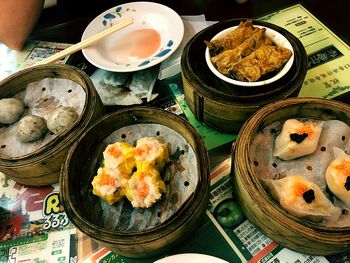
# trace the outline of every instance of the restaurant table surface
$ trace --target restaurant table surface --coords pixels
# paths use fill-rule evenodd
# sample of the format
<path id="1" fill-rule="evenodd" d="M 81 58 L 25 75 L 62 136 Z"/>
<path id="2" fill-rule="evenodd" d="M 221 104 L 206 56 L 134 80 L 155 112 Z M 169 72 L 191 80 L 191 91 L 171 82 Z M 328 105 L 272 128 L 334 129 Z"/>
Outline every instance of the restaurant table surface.
<path id="1" fill-rule="evenodd" d="M 257 18 L 272 12 L 282 9 L 294 4 L 300 3 L 349 45 L 350 41 L 350 36 L 349 32 L 350 26 L 350 21 L 349 17 L 350 11 L 350 1 L 343 1 L 339 0 L 327 1 L 312 0 L 304 1 L 292 1 L 288 0 L 284 1 L 272 0 L 249 0 L 243 4 L 239 4 L 234 0 L 195 0 L 191 1 L 183 0 L 165 2 L 167 1 L 157 1 L 166 4 L 182 15 L 197 15 L 204 14 L 207 21 L 219 21 L 227 19 L 240 18 Z M 44 10 L 37 26 L 29 38 L 32 40 L 40 40 L 65 43 L 78 43 L 85 28 L 98 13 L 90 13 L 86 17 L 83 12 L 79 13 L 73 20 L 62 19 L 59 12 L 63 11 L 53 7 Z M 215 166 L 224 160 L 229 157 L 232 142 L 224 145 L 209 152 L 211 167 Z M 340 99 L 347 102 L 348 96 L 344 96 Z M 114 3 L 117 5 L 128 1 L 119 1 Z"/>
<path id="2" fill-rule="evenodd" d="M 167 5 L 172 8 L 181 15 L 199 15 L 204 14 L 207 21 L 220 21 L 228 19 L 241 18 L 257 18 L 262 16 L 298 3 L 301 4 L 349 45 L 350 41 L 350 35 L 349 31 L 350 25 L 350 21 L 349 17 L 350 11 L 350 1 L 335 0 L 331 1 L 322 1 L 314 0 L 298 1 L 286 0 L 282 1 L 274 0 L 248 0 L 244 4 L 240 4 L 233 0 L 179 0 L 175 1 L 154 1 Z M 85 12 L 79 12 L 67 22 L 67 17 L 62 18 L 61 10 L 54 7 L 44 10 L 36 28 L 29 39 L 66 43 L 76 43 L 80 41 L 83 32 L 92 19 L 100 13 L 100 9 L 93 12 L 88 12 L 87 17 Z M 232 144 L 226 144 L 218 149 L 209 152 L 210 156 L 211 166 L 215 166 L 227 157 L 227 154 L 230 150 Z M 345 94 L 336 99 L 345 102 L 350 101 L 349 95 Z M 132 1 L 114 1 L 115 5 Z M 108 5 L 113 6 L 113 1 Z M 106 3 L 106 1 L 101 2 Z"/>

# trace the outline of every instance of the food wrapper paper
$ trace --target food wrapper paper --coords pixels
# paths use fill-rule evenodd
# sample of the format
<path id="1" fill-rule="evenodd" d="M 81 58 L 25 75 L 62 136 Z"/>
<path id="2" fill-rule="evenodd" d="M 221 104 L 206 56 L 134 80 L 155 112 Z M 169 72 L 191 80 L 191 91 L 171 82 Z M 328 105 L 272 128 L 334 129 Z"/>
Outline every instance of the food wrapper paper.
<path id="1" fill-rule="evenodd" d="M 60 106 L 66 106 L 73 107 L 80 116 L 82 114 L 86 100 L 86 94 L 83 88 L 77 83 L 67 79 L 51 78 L 46 78 L 39 81 L 30 83 L 27 86 L 25 90 L 13 96 L 23 101 L 25 105 L 25 111 L 22 117 L 29 114 L 36 115 L 47 120 L 54 110 Z M 23 143 L 17 140 L 16 135 L 18 122 L 10 125 L 4 125 L 0 126 L 0 146 L 0 156 L 4 158 L 19 158 L 32 153 L 38 150 L 46 145 L 58 135 L 47 132 L 44 137 L 36 141 L 28 143 Z"/>
<path id="2" fill-rule="evenodd" d="M 81 193 L 90 193 L 86 202 L 93 202 L 97 204 L 96 211 L 101 211 L 102 215 L 102 222 L 100 217 L 95 217 L 93 212 L 86 215 L 96 224 L 102 224 L 111 231 L 128 232 L 148 230 L 158 226 L 176 215 L 183 206 L 190 205 L 191 197 L 194 193 L 199 182 L 198 165 L 196 155 L 191 145 L 177 132 L 163 125 L 157 124 L 135 124 L 124 127 L 114 132 L 103 141 L 104 147 L 101 148 L 100 160 L 96 162 L 96 170 L 100 167 L 103 159 L 102 154 L 107 145 L 115 143 L 117 141 L 125 141 L 134 146 L 137 140 L 146 137 L 157 137 L 164 143 L 168 144 L 170 155 L 170 163 L 167 164 L 161 173 L 161 177 L 166 184 L 166 190 L 161 199 L 150 208 L 133 208 L 129 201 L 125 198 L 111 205 L 91 193 L 93 189 L 91 185 L 86 185 L 91 191 L 82 188 Z"/>

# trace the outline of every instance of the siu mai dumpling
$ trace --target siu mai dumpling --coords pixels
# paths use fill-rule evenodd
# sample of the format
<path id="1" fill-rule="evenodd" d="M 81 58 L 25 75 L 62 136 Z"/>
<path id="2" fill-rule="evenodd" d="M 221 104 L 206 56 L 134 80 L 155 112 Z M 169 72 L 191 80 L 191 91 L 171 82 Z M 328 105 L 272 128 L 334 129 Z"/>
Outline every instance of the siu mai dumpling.
<path id="1" fill-rule="evenodd" d="M 103 153 L 105 167 L 107 167 L 111 169 L 118 169 L 120 173 L 128 175 L 130 177 L 134 168 L 135 168 L 135 160 L 133 154 L 133 146 L 126 142 L 116 142 L 116 143 L 108 145 Z"/>
<path id="2" fill-rule="evenodd" d="M 152 166 L 161 171 L 166 163 L 169 161 L 169 157 L 168 146 L 160 141 L 156 138 L 152 137 L 145 137 L 138 140 L 135 147 L 134 152 L 135 159 L 136 165 L 139 168 L 137 169 L 148 166 Z"/>
<path id="3" fill-rule="evenodd" d="M 161 198 L 162 194 L 166 189 L 164 182 L 162 181 L 158 170 L 152 166 L 143 166 L 137 170 L 132 176 L 130 180 L 128 181 L 128 185 L 126 189 L 126 196 L 131 203 L 133 207 L 148 208 L 152 206 Z"/>
<path id="4" fill-rule="evenodd" d="M 350 208 L 350 156 L 345 153 L 341 148 L 333 147 L 334 156 L 334 160 L 331 162 L 326 171 L 326 175 L 325 176 L 327 185 L 331 192 L 340 200 L 344 203 L 346 207 Z"/>
<path id="5" fill-rule="evenodd" d="M 299 175 L 291 175 L 282 179 L 276 180 L 264 180 L 263 182 L 267 187 L 275 200 L 278 201 L 282 208 L 288 212 L 298 217 L 307 219 L 314 222 L 328 221 L 329 222 L 338 219 L 341 213 L 341 209 L 334 206 L 317 185 L 304 177 Z"/>
<path id="6" fill-rule="evenodd" d="M 322 122 L 302 122 L 298 120 L 294 119 L 290 119 L 284 122 L 281 133 L 276 137 L 273 153 L 273 156 L 278 157 L 284 160 L 290 160 L 295 159 L 299 157 L 311 154 L 317 149 L 318 142 L 321 134 L 322 128 Z"/>
<path id="7" fill-rule="evenodd" d="M 118 173 L 118 170 L 114 170 L 103 168 L 99 168 L 96 176 L 94 176 L 92 183 L 93 189 L 92 193 L 98 196 L 105 201 L 111 205 L 119 200 L 125 196 L 125 191 L 128 180 Z"/>

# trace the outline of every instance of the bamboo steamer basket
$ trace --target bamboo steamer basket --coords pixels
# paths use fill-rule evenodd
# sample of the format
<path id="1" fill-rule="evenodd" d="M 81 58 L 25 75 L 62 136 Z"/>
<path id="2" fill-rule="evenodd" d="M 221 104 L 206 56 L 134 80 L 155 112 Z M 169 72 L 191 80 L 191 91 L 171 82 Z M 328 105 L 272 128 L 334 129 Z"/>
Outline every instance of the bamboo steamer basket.
<path id="1" fill-rule="evenodd" d="M 210 181 L 209 174 L 209 165 L 204 143 L 199 135 L 187 121 L 176 115 L 167 111 L 157 108 L 137 106 L 132 108 L 120 110 L 109 114 L 101 118 L 78 139 L 71 148 L 62 167 L 60 179 L 60 199 L 70 220 L 81 231 L 104 246 L 120 255 L 132 258 L 148 258 L 167 252 L 190 236 L 199 226 L 207 208 Z M 147 224 L 157 217 L 171 210 L 170 206 L 161 204 L 171 202 L 175 194 L 177 199 L 183 186 L 181 176 L 176 175 L 172 178 L 178 177 L 181 182 L 178 186 L 165 183 L 168 190 L 160 201 L 150 208 L 145 209 L 132 207 L 129 201 L 124 198 L 111 206 L 92 193 L 91 182 L 97 171 L 102 153 L 107 145 L 119 141 L 126 141 L 130 143 L 145 136 L 161 136 L 167 132 L 163 131 L 169 131 L 176 134 L 187 146 L 171 141 L 171 148 L 188 149 L 180 152 L 184 159 L 175 160 L 171 157 L 170 167 L 181 167 L 188 176 L 193 178 L 197 175 L 198 181 L 190 195 L 172 215 L 165 220 L 159 219 L 159 223 L 149 227 L 143 227 L 139 225 Z M 133 213 L 140 214 L 139 219 L 133 219 Z M 196 164 L 190 169 L 185 163 Z M 191 158 L 186 151 L 195 153 Z M 149 217 L 149 213 L 155 213 L 154 217 Z M 158 203 L 161 209 L 157 209 Z M 164 143 L 170 142 L 165 139 Z"/>
<path id="2" fill-rule="evenodd" d="M 67 65 L 52 64 L 54 65 L 47 65 L 37 66 L 25 69 L 11 75 L 0 82 L 0 99 L 12 97 L 25 90 L 28 84 L 42 80 L 46 78 L 71 80 L 82 87 L 86 99 L 83 106 L 83 110 L 78 119 L 72 127 L 53 138 L 49 143 L 41 147 L 30 153 L 14 157 L 0 155 L 0 171 L 15 181 L 22 184 L 30 186 L 42 186 L 57 183 L 59 179 L 60 169 L 68 150 L 71 145 L 86 128 L 99 117 L 104 114 L 104 107 L 89 77 L 81 69 Z"/>
<path id="3" fill-rule="evenodd" d="M 285 76 L 279 80 L 269 84 L 258 87 L 244 87 L 227 83 L 215 76 L 208 67 L 205 60 L 205 52 L 206 46 L 204 41 L 212 39 L 215 35 L 225 29 L 238 25 L 240 21 L 248 19 L 241 18 L 239 19 L 226 20 L 215 24 L 197 33 L 186 45 L 183 52 L 181 60 L 183 85 L 185 98 L 189 107 L 194 114 L 197 120 L 204 123 L 213 128 L 225 132 L 230 132 L 238 133 L 244 122 L 256 111 L 263 106 L 275 101 L 286 98 L 297 96 L 305 78 L 307 70 L 307 54 L 301 42 L 293 35 L 286 30 L 273 24 L 257 20 L 253 20 L 253 24 L 268 27 L 282 34 L 291 44 L 293 48 L 295 58 L 292 67 Z"/>
<path id="4" fill-rule="evenodd" d="M 233 177 L 235 188 L 235 193 L 247 218 L 253 223 L 267 236 L 276 242 L 286 247 L 299 252 L 312 255 L 328 255 L 340 253 L 350 248 L 350 227 L 330 227 L 311 222 L 294 216 L 288 213 L 277 204 L 267 193 L 264 189 L 257 176 L 253 171 L 254 161 L 249 158 L 250 147 L 255 134 L 270 124 L 280 120 L 282 121 L 293 118 L 309 118 L 319 120 L 329 120 L 336 119 L 344 122 L 349 125 L 350 123 L 350 106 L 344 103 L 322 99 L 308 98 L 290 98 L 267 105 L 255 113 L 243 126 L 232 149 L 232 161 L 231 176 Z"/>

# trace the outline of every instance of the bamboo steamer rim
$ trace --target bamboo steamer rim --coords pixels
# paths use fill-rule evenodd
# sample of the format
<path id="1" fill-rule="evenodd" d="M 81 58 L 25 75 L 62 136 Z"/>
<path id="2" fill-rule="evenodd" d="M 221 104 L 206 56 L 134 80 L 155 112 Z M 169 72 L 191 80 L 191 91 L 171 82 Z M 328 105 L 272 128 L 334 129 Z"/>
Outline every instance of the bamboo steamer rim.
<path id="1" fill-rule="evenodd" d="M 182 73 L 185 78 L 189 80 L 193 77 L 194 78 L 191 82 L 191 85 L 207 97 L 217 102 L 219 101 L 225 104 L 229 101 L 229 103 L 234 105 L 236 104 L 242 106 L 255 108 L 256 101 L 263 98 L 272 100 L 271 96 L 276 95 L 282 90 L 289 86 L 286 97 L 296 91 L 303 81 L 307 72 L 307 55 L 305 49 L 299 39 L 285 29 L 276 25 L 263 21 L 247 18 L 239 18 L 235 19 L 221 21 L 202 30 L 189 40 L 184 49 L 181 59 Z M 246 20 L 253 20 L 253 25 L 259 25 L 271 28 L 277 31 L 287 38 L 292 45 L 294 50 L 295 59 L 292 67 L 296 67 L 295 72 L 291 79 L 286 79 L 286 75 L 280 80 L 273 84 L 280 83 L 279 87 L 270 90 L 264 93 L 259 93 L 252 95 L 233 95 L 217 90 L 216 88 L 206 84 L 200 77 L 193 73 L 194 71 L 191 65 L 189 54 L 193 44 L 197 41 L 198 38 L 204 38 L 205 34 L 209 34 L 204 39 L 210 39 L 219 31 L 228 27 L 238 25 L 239 22 Z M 303 59 L 305 63 L 298 63 L 302 61 Z M 232 84 L 232 87 L 237 86 Z"/>
<path id="2" fill-rule="evenodd" d="M 61 78 L 69 80 L 67 73 L 74 73 L 75 80 L 84 90 L 86 94 L 86 99 L 83 107 L 83 111 L 72 127 L 64 131 L 48 143 L 31 153 L 17 157 L 5 158 L 0 156 L 0 166 L 5 165 L 8 167 L 26 167 L 30 166 L 34 163 L 39 163 L 46 159 L 48 155 L 51 155 L 68 147 L 78 137 L 80 132 L 88 126 L 90 118 L 93 116 L 95 107 L 86 107 L 89 105 L 96 105 L 99 98 L 92 82 L 88 75 L 83 71 L 75 66 L 64 64 L 50 64 L 48 65 L 41 65 L 23 69 L 15 73 L 0 81 L 0 88 L 4 85 L 13 85 L 11 84 L 7 84 L 17 79 L 29 76 L 29 83 L 37 81 L 46 78 Z M 32 78 L 34 70 L 36 74 L 43 73 L 40 76 L 36 75 Z M 10 90 L 7 94 L 13 93 L 12 95 L 17 94 Z M 25 90 L 26 86 L 21 88 L 21 91 Z M 60 75 L 63 71 L 64 75 Z"/>
<path id="3" fill-rule="evenodd" d="M 149 242 L 160 239 L 168 235 L 191 220 L 191 216 L 196 213 L 200 209 L 200 205 L 206 197 L 205 194 L 209 188 L 210 182 L 208 158 L 204 143 L 202 139 L 193 126 L 181 117 L 171 112 L 161 109 L 153 107 L 136 106 L 132 108 L 122 109 L 104 116 L 99 119 L 81 135 L 79 139 L 72 145 L 62 166 L 60 176 L 60 199 L 65 208 L 67 214 L 72 222 L 79 227 L 82 232 L 103 242 L 108 242 L 111 244 L 124 244 L 132 239 L 133 244 Z M 152 123 L 152 120 L 143 120 L 138 123 L 137 114 L 143 112 L 150 112 L 155 110 L 159 115 L 167 118 L 167 123 L 158 123 L 173 129 L 179 124 L 182 131 L 190 131 L 185 139 L 188 141 L 188 137 L 197 144 L 192 146 L 197 154 L 198 167 L 200 178 L 194 193 L 179 211 L 162 224 L 154 228 L 140 232 L 110 231 L 100 227 L 84 219 L 70 197 L 70 191 L 68 176 L 64 176 L 69 173 L 69 163 L 76 149 L 80 143 L 88 134 L 93 133 L 94 129 L 98 128 L 105 120 L 125 114 L 132 115 L 135 122 L 129 124 L 142 123 Z M 93 231 L 97 231 L 100 235 L 96 236 Z M 76 219 L 71 217 L 71 213 L 75 215 Z M 179 130 L 175 129 L 179 133 L 184 136 Z M 138 237 L 143 239 L 138 241 Z"/>
<path id="4" fill-rule="evenodd" d="M 350 106 L 344 103 L 325 99 L 313 98 L 290 98 L 272 103 L 260 109 L 247 120 L 238 134 L 236 143 L 233 147 L 234 163 L 234 167 L 236 176 L 239 174 L 246 187 L 249 188 L 249 192 L 250 196 L 259 207 L 264 207 L 264 213 L 270 217 L 282 220 L 281 222 L 292 227 L 296 232 L 306 234 L 312 234 L 314 239 L 325 243 L 332 244 L 342 242 L 349 242 L 350 234 L 350 227 L 339 228 L 335 227 L 324 227 L 289 214 L 276 203 L 266 192 L 258 179 L 254 174 L 251 166 L 249 162 L 249 154 L 251 141 L 258 130 L 268 125 L 264 121 L 266 117 L 283 108 L 287 108 L 290 106 L 298 106 L 304 104 L 315 105 L 315 107 L 322 105 L 328 105 L 340 110 L 350 112 Z"/>

